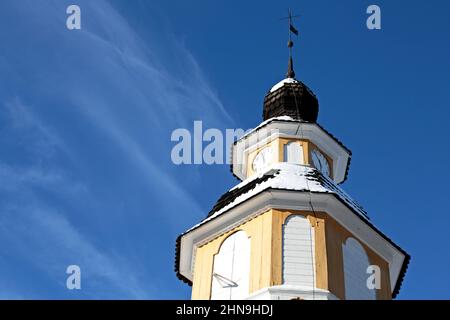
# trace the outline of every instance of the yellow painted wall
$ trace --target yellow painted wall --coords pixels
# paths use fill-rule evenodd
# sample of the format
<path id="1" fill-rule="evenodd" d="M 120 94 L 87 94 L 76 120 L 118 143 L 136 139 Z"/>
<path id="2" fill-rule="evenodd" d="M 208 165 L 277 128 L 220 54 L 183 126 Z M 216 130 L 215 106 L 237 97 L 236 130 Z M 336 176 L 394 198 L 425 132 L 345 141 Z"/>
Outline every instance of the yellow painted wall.
<path id="1" fill-rule="evenodd" d="M 197 249 L 194 270 L 194 275 L 192 291 L 192 299 L 210 299 L 211 294 L 212 276 L 214 255 L 218 253 L 221 245 L 226 238 L 233 233 L 240 230 L 245 231 L 251 242 L 250 280 L 249 289 L 250 293 L 254 292 L 262 288 L 270 286 L 270 278 L 272 261 L 271 261 L 272 231 L 272 211 L 270 210 L 264 213 L 218 237 Z"/>
<path id="2" fill-rule="evenodd" d="M 315 237 L 314 241 L 315 243 L 316 277 L 315 279 L 317 288 L 327 289 L 327 268 L 326 257 L 325 234 L 325 218 L 323 213 L 314 213 L 306 211 L 280 210 L 273 210 L 274 228 L 273 227 L 274 243 L 272 252 L 274 261 L 280 262 L 278 264 L 274 265 L 272 273 L 273 274 L 272 281 L 272 285 L 281 285 L 283 280 L 282 279 L 282 238 L 283 226 L 290 215 L 301 215 L 307 217 L 315 231 L 314 233 Z"/>
<path id="3" fill-rule="evenodd" d="M 200 247 L 196 251 L 192 292 L 192 299 L 210 299 L 211 293 L 213 263 L 215 254 L 219 252 L 221 244 L 228 236 L 237 231 L 242 230 L 246 232 L 251 241 L 250 273 L 249 294 L 266 287 L 282 284 L 282 237 L 283 225 L 288 217 L 295 214 L 302 215 L 308 218 L 314 230 L 315 239 L 316 287 L 328 290 L 341 299 L 345 299 L 345 292 L 342 245 L 351 234 L 333 219 L 323 212 L 298 211 L 290 210 L 278 210 L 274 209 L 266 212 L 221 235 Z M 371 263 L 380 266 L 382 277 L 382 287 L 377 292 L 377 299 L 391 299 L 391 294 L 388 263 L 362 243 L 368 255 Z"/>
<path id="4" fill-rule="evenodd" d="M 342 247 L 348 237 L 352 237 L 358 240 L 358 238 L 354 236 L 330 217 L 327 217 L 327 221 L 326 240 L 328 264 L 330 266 L 329 279 L 329 290 L 339 298 L 341 299 L 345 299 L 345 290 L 344 271 L 343 254 Z M 371 264 L 379 266 L 381 271 L 381 289 L 377 291 L 377 299 L 380 300 L 392 299 L 389 272 L 389 267 L 388 263 L 372 250 L 361 242 L 360 243 L 364 248 L 369 258 Z"/>

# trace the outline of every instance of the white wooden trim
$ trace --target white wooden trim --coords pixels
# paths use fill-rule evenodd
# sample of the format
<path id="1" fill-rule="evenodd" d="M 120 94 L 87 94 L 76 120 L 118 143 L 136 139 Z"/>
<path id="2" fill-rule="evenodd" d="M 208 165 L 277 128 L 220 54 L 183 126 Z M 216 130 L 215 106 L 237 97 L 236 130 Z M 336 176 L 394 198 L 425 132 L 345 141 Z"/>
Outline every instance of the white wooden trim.
<path id="1" fill-rule="evenodd" d="M 300 298 L 306 300 L 340 300 L 333 294 L 327 290 L 305 286 L 280 285 L 278 286 L 266 287 L 255 292 L 250 295 L 246 300 L 289 300 L 296 299 Z"/>

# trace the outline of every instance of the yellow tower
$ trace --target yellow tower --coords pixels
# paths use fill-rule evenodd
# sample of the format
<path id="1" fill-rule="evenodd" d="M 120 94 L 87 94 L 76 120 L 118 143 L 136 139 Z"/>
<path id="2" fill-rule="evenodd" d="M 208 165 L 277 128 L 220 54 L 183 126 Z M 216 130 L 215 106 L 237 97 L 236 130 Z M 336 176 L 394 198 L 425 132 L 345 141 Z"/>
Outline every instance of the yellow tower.
<path id="1" fill-rule="evenodd" d="M 206 218 L 194 227 L 180 235 L 177 240 L 175 270 L 179 278 L 192 286 L 192 299 L 393 299 L 399 291 L 409 260 L 409 255 L 374 226 L 370 221 L 366 213 L 339 185 L 346 180 L 350 163 L 351 151 L 316 122 L 319 106 L 317 98 L 305 84 L 295 79 L 291 57 L 287 77 L 272 87 L 265 97 L 263 114 L 264 122 L 235 142 L 232 148 L 231 171 L 241 182 L 221 197 Z"/>

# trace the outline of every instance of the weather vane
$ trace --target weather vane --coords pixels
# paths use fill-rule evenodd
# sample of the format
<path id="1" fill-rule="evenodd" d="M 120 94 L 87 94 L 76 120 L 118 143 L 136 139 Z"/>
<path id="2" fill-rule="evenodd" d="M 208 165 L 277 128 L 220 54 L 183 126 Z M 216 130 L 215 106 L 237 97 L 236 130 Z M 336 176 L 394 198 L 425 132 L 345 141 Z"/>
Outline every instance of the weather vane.
<path id="1" fill-rule="evenodd" d="M 299 15 L 295 16 L 292 15 L 291 9 L 288 9 L 288 17 L 283 18 L 280 20 L 288 20 L 289 29 L 288 30 L 289 35 L 288 36 L 288 41 L 289 55 L 288 70 L 286 76 L 288 78 L 294 78 L 295 74 L 293 66 L 292 51 L 293 44 L 292 37 L 292 33 L 298 36 L 299 33 L 297 29 L 294 27 L 293 22 L 294 19 L 299 17 Z"/>

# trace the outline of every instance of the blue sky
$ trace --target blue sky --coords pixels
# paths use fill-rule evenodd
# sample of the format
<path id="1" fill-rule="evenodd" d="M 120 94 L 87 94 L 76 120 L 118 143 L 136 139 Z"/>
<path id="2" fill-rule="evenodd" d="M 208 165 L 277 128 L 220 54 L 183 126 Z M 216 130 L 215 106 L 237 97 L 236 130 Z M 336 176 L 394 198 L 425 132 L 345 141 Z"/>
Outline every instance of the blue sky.
<path id="1" fill-rule="evenodd" d="M 79 299 L 182 299 L 190 297 L 190 288 L 177 280 L 173 271 L 174 242 L 177 235 L 204 217 L 221 194 L 237 183 L 226 165 L 195 165 L 175 166 L 170 160 L 171 132 L 178 127 L 192 129 L 194 120 L 202 120 L 206 128 L 252 128 L 261 122 L 263 96 L 271 86 L 283 78 L 287 65 L 286 25 L 278 20 L 289 7 L 302 16 L 296 23 L 302 36 L 294 43 L 296 75 L 317 94 L 320 104 L 319 122 L 354 151 L 349 180 L 341 186 L 364 206 L 376 225 L 412 255 L 412 260 L 398 299 L 450 298 L 449 211 L 448 201 L 450 116 L 450 26 L 447 19 L 450 4 L 446 1 L 346 1 L 290 1 L 247 3 L 227 1 L 85 0 L 1 0 L 0 7 L 0 298 Z M 82 10 L 82 31 L 68 31 L 65 26 L 67 5 L 77 3 Z M 371 4 L 380 5 L 382 12 L 382 31 L 370 31 L 365 27 L 366 7 Z M 82 272 L 82 290 L 67 291 L 65 269 L 70 264 L 80 265 Z"/>

